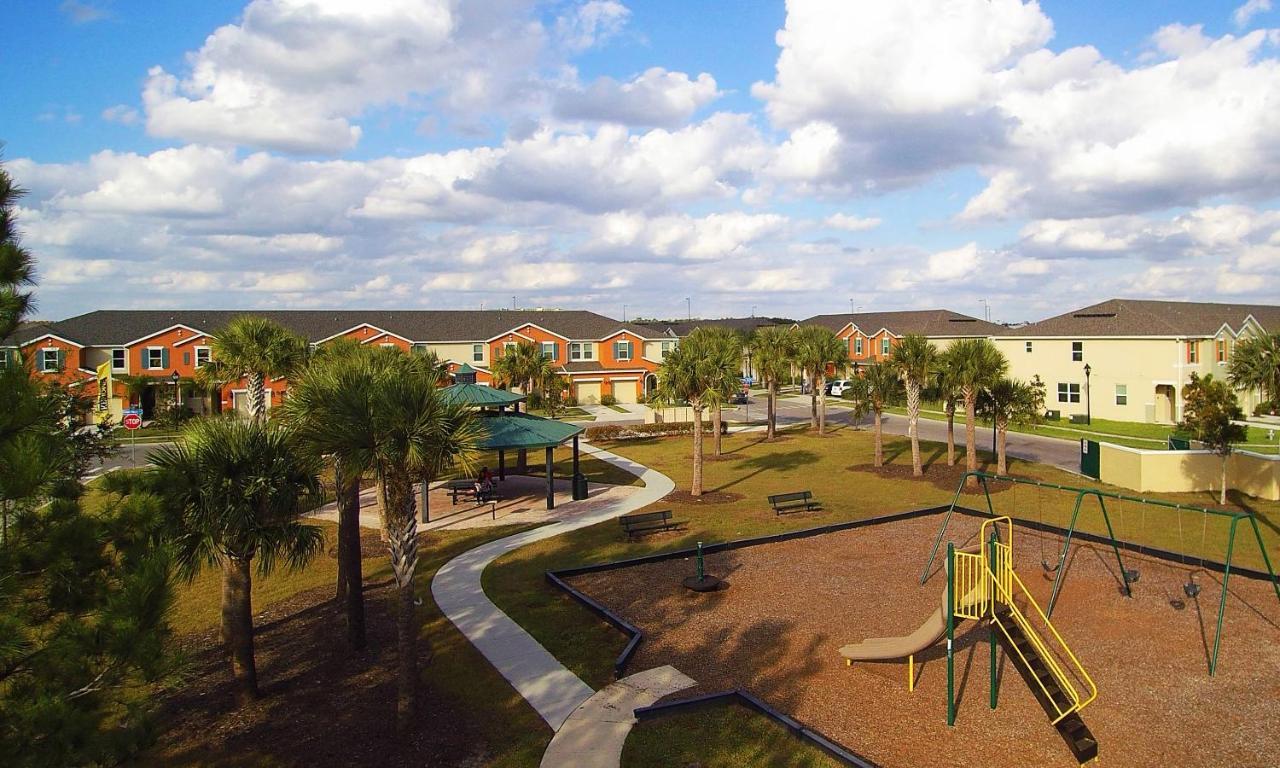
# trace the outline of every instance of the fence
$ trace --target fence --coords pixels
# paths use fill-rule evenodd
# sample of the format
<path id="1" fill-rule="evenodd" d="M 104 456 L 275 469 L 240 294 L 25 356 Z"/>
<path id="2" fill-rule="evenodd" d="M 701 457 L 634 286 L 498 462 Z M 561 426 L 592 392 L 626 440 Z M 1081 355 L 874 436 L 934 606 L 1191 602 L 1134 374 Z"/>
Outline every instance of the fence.
<path id="1" fill-rule="evenodd" d="M 1178 451 L 1137 449 L 1106 443 L 1100 443 L 1099 480 L 1105 483 L 1142 492 L 1192 492 L 1218 490 L 1222 486 L 1221 457 L 1207 450 L 1188 450 Z M 1270 500 L 1280 500 L 1280 456 L 1259 454 L 1246 451 L 1235 451 L 1227 461 L 1227 488 L 1255 497 Z"/>

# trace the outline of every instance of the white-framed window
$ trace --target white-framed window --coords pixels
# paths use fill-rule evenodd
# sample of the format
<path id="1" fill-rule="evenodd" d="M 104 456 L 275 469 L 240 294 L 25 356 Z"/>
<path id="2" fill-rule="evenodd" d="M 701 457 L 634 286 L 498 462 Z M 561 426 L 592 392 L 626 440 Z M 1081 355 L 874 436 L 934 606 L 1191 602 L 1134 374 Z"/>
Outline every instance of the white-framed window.
<path id="1" fill-rule="evenodd" d="M 1025 353 L 1033 353 L 1033 341 L 1025 341 Z"/>
<path id="2" fill-rule="evenodd" d="M 0 349 L 0 369 L 8 368 L 11 358 L 11 354 L 9 349 Z"/>
<path id="3" fill-rule="evenodd" d="M 211 359 L 211 349 L 206 346 L 197 346 L 195 349 L 195 367 L 200 368 L 210 363 Z"/>
<path id="4" fill-rule="evenodd" d="M 858 356 L 862 356 L 864 347 L 863 344 L 863 339 L 860 335 L 854 338 L 854 354 Z"/>
<path id="5" fill-rule="evenodd" d="M 1073 341 L 1071 348 L 1071 359 L 1075 362 L 1079 362 L 1083 360 L 1083 341 Z"/>
<path id="6" fill-rule="evenodd" d="M 572 342 L 569 347 L 569 355 L 571 361 L 588 360 L 593 360 L 593 345 L 588 342 Z"/>
<path id="7" fill-rule="evenodd" d="M 614 342 L 613 346 L 614 358 L 618 361 L 630 361 L 632 358 L 632 342 L 623 340 Z"/>
<path id="8" fill-rule="evenodd" d="M 127 368 L 127 350 L 123 348 L 117 348 L 111 350 L 111 367 L 113 371 L 125 371 Z"/>
<path id="9" fill-rule="evenodd" d="M 472 362 L 483 362 L 484 358 L 484 344 L 472 344 Z"/>
<path id="10" fill-rule="evenodd" d="M 1189 341 L 1186 343 L 1187 355 L 1187 363 L 1192 364 L 1198 364 L 1199 360 L 1199 343 L 1195 341 Z"/>
<path id="11" fill-rule="evenodd" d="M 383 342 L 378 344 L 380 348 L 394 348 L 397 346 L 393 343 L 389 342 Z"/>
<path id="12" fill-rule="evenodd" d="M 518 345 L 514 342 L 509 341 L 503 343 L 502 351 L 503 355 L 504 355 L 515 349 Z"/>
<path id="13" fill-rule="evenodd" d="M 44 348 L 40 350 L 40 371 L 46 373 L 52 373 L 62 371 L 62 350 L 55 348 Z"/>
<path id="14" fill-rule="evenodd" d="M 1225 339 L 1216 339 L 1215 346 L 1216 361 L 1220 364 L 1225 363 L 1227 359 L 1227 343 Z"/>
<path id="15" fill-rule="evenodd" d="M 663 358 L 676 349 L 678 342 L 674 340 L 662 341 L 660 344 L 660 351 Z"/>
<path id="16" fill-rule="evenodd" d="M 541 353 L 544 359 L 552 361 L 558 361 L 558 353 L 559 345 L 555 342 L 541 342 Z"/>
<path id="17" fill-rule="evenodd" d="M 1080 403 L 1080 385 L 1077 383 L 1057 383 L 1057 400 L 1061 403 Z"/>
<path id="18" fill-rule="evenodd" d="M 164 369 L 168 367 L 168 349 L 163 347 L 146 347 L 143 352 L 143 362 L 144 368 L 151 370 Z"/>
<path id="19" fill-rule="evenodd" d="M 891 341 L 890 337 L 886 335 L 881 340 L 881 356 L 886 357 L 890 355 L 891 347 Z"/>
<path id="20" fill-rule="evenodd" d="M 1127 384 L 1115 384 L 1115 404 L 1119 406 L 1127 405 Z"/>

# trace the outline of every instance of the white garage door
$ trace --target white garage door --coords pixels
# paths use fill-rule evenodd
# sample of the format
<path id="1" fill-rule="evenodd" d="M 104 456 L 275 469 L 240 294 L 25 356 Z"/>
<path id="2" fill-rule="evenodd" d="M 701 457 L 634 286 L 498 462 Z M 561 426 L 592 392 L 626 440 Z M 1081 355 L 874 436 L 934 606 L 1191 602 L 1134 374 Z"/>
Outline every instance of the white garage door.
<path id="1" fill-rule="evenodd" d="M 579 404 L 599 404 L 601 396 L 601 383 L 596 382 L 590 383 L 577 383 L 575 386 L 575 395 Z"/>
<path id="2" fill-rule="evenodd" d="M 636 403 L 638 382 L 634 381 L 614 381 L 612 384 L 612 390 L 616 400 L 620 403 Z"/>

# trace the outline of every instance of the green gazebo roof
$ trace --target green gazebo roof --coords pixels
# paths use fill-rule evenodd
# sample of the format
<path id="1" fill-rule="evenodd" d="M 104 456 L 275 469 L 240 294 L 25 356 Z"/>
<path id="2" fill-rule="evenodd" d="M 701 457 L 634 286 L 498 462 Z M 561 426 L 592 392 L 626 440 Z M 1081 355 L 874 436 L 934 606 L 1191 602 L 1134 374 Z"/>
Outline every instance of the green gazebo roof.
<path id="1" fill-rule="evenodd" d="M 481 450 L 516 449 L 532 449 L 558 446 L 584 431 L 582 427 L 551 419 L 544 418 L 524 413 L 485 413 L 482 420 L 488 429 L 488 435 L 480 444 Z"/>
<path id="2" fill-rule="evenodd" d="M 525 400 L 525 396 L 492 387 L 469 383 L 449 385 L 442 390 L 442 395 L 447 401 L 459 403 L 469 406 L 509 406 Z"/>

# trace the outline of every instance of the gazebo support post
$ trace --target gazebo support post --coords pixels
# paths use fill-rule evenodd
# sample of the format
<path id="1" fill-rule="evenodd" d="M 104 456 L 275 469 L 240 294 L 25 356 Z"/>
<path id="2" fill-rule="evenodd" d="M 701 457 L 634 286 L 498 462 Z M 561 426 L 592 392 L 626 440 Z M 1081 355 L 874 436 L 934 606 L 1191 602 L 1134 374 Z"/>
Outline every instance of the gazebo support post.
<path id="1" fill-rule="evenodd" d="M 498 477 L 500 481 L 505 481 L 505 451 L 502 449 L 498 449 Z"/>
<path id="2" fill-rule="evenodd" d="M 549 510 L 554 508 L 554 486 L 553 463 L 553 456 L 554 446 L 548 446 L 545 450 L 546 478 L 547 482 L 547 494 L 546 507 Z"/>

